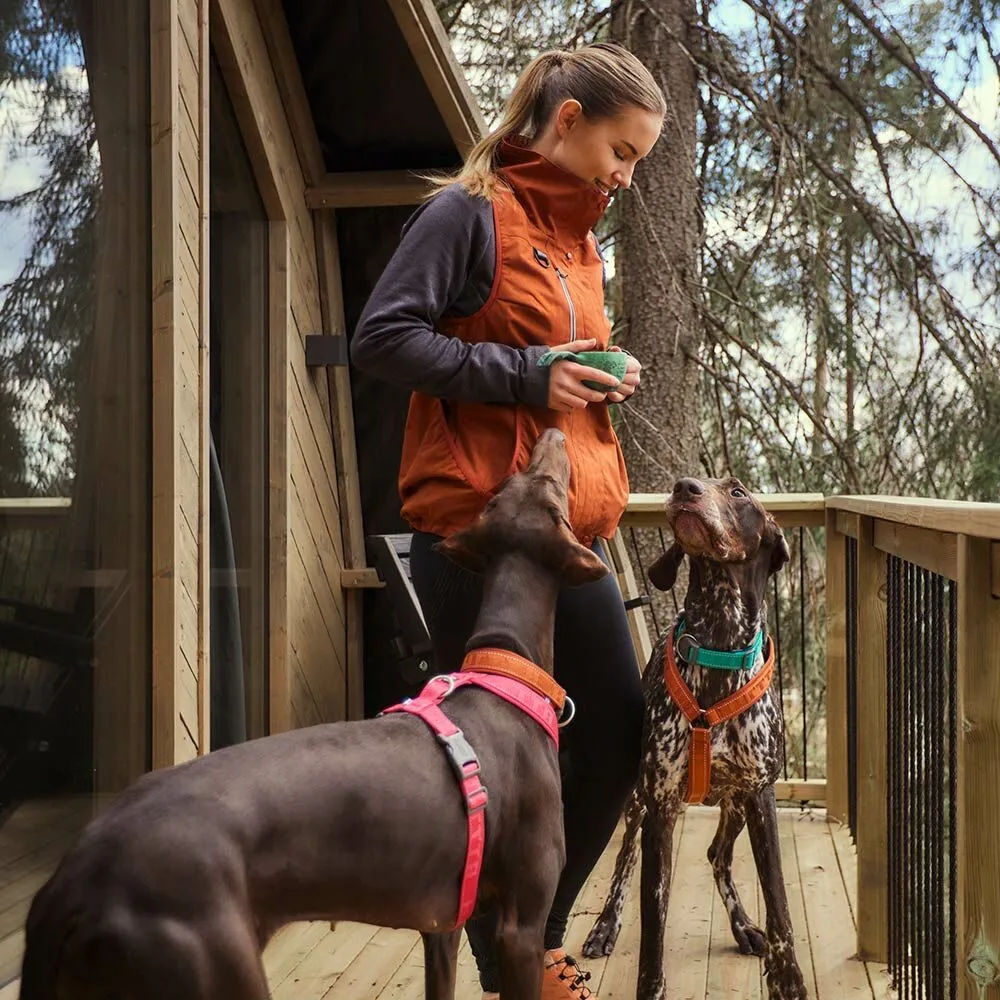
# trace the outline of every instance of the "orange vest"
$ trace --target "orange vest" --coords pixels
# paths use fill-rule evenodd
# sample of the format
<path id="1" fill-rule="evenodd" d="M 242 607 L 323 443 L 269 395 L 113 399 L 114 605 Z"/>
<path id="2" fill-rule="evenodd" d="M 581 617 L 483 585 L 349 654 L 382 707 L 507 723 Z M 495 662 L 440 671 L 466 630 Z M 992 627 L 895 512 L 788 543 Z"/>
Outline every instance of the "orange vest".
<path id="1" fill-rule="evenodd" d="M 520 403 L 471 403 L 412 393 L 403 445 L 399 483 L 403 516 L 414 529 L 447 536 L 469 525 L 510 474 L 527 467 L 536 438 L 549 426 L 564 430 L 572 471 L 569 496 L 569 520 L 578 539 L 588 546 L 594 538 L 612 536 L 628 499 L 628 483 L 623 456 L 605 402 L 566 413 Z M 604 311 L 602 264 L 591 229 L 608 203 L 594 185 L 579 180 L 519 143 L 504 142 L 500 174 L 508 187 L 498 187 L 493 203 L 496 244 L 495 276 L 487 302 L 472 316 L 440 320 L 437 330 L 470 343 L 491 342 L 522 348 L 534 345 L 558 345 L 574 339 L 597 338 L 599 350 L 607 347 L 611 327 Z"/>

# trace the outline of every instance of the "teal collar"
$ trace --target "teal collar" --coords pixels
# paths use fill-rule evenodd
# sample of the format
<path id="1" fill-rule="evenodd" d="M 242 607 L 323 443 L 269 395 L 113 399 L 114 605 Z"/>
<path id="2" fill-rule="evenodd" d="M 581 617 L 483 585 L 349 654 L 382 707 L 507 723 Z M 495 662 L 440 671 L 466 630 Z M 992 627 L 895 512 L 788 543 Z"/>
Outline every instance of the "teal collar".
<path id="1" fill-rule="evenodd" d="M 758 631 L 752 643 L 746 648 L 729 651 L 714 650 L 703 647 L 688 633 L 684 631 L 685 623 L 683 617 L 678 623 L 674 637 L 676 651 L 679 657 L 689 664 L 719 669 L 744 670 L 752 668 L 763 648 L 764 630 Z"/>

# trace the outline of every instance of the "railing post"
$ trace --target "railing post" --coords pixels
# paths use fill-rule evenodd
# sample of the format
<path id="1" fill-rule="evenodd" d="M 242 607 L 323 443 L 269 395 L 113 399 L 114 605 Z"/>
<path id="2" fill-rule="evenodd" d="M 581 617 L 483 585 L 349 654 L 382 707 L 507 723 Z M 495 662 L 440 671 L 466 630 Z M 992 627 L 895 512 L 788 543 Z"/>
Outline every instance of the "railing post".
<path id="1" fill-rule="evenodd" d="M 874 547 L 874 523 L 871 517 L 860 517 L 858 530 L 857 689 L 857 854 L 858 860 L 857 921 L 858 953 L 863 960 L 885 962 L 888 958 L 888 925 L 887 804 L 886 733 L 887 617 L 886 595 L 887 555 Z"/>
<path id="2" fill-rule="evenodd" d="M 999 557 L 989 540 L 959 534 L 958 557 L 958 631 L 957 770 L 956 917 L 959 1000 L 998 1000 L 1000 996 L 1000 785 L 1000 601 L 991 595 L 991 556 Z"/>
<path id="3" fill-rule="evenodd" d="M 848 814 L 847 691 L 846 606 L 846 536 L 837 530 L 837 511 L 827 507 L 825 537 L 826 559 L 826 667 L 827 671 L 826 704 L 827 747 L 826 762 L 826 798 L 828 819 L 847 822 Z"/>

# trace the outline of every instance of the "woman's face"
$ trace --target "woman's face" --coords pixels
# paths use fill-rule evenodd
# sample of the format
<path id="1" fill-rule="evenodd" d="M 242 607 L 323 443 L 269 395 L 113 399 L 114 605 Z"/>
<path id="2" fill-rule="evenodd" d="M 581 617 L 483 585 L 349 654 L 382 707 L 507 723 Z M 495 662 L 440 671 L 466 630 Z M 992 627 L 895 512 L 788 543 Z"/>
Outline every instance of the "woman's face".
<path id="1" fill-rule="evenodd" d="M 589 120 L 583 115 L 581 105 L 576 100 L 566 100 L 559 106 L 548 125 L 532 146 L 535 151 L 582 180 L 592 182 L 603 194 L 611 194 L 619 187 L 629 187 L 636 164 L 647 155 L 659 137 L 663 122 L 661 115 L 633 106 L 629 107 L 615 117 Z"/>

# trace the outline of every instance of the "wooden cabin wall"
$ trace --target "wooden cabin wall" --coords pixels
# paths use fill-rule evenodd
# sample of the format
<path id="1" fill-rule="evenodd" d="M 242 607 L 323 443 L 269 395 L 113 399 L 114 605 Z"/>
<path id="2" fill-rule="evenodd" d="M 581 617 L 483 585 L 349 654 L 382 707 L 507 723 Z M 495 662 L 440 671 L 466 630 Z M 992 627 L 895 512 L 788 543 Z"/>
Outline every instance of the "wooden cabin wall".
<path id="1" fill-rule="evenodd" d="M 151 0 L 151 50 L 153 394 L 152 405 L 152 761 L 155 768 L 187 760 L 208 749 L 207 515 L 207 428 L 207 244 L 207 0 Z"/>
<path id="2" fill-rule="evenodd" d="M 153 282 L 153 763 L 161 767 L 208 751 L 209 674 L 208 430 L 209 42 L 224 76 L 270 222 L 269 441 L 269 727 L 271 732 L 345 718 L 347 710 L 347 640 L 345 601 L 339 578 L 345 563 L 327 372 L 305 367 L 305 336 L 324 329 L 313 215 L 305 202 L 306 186 L 282 93 L 253 0 L 152 0 Z M 332 293 L 339 298 L 339 275 L 334 267 Z"/>

